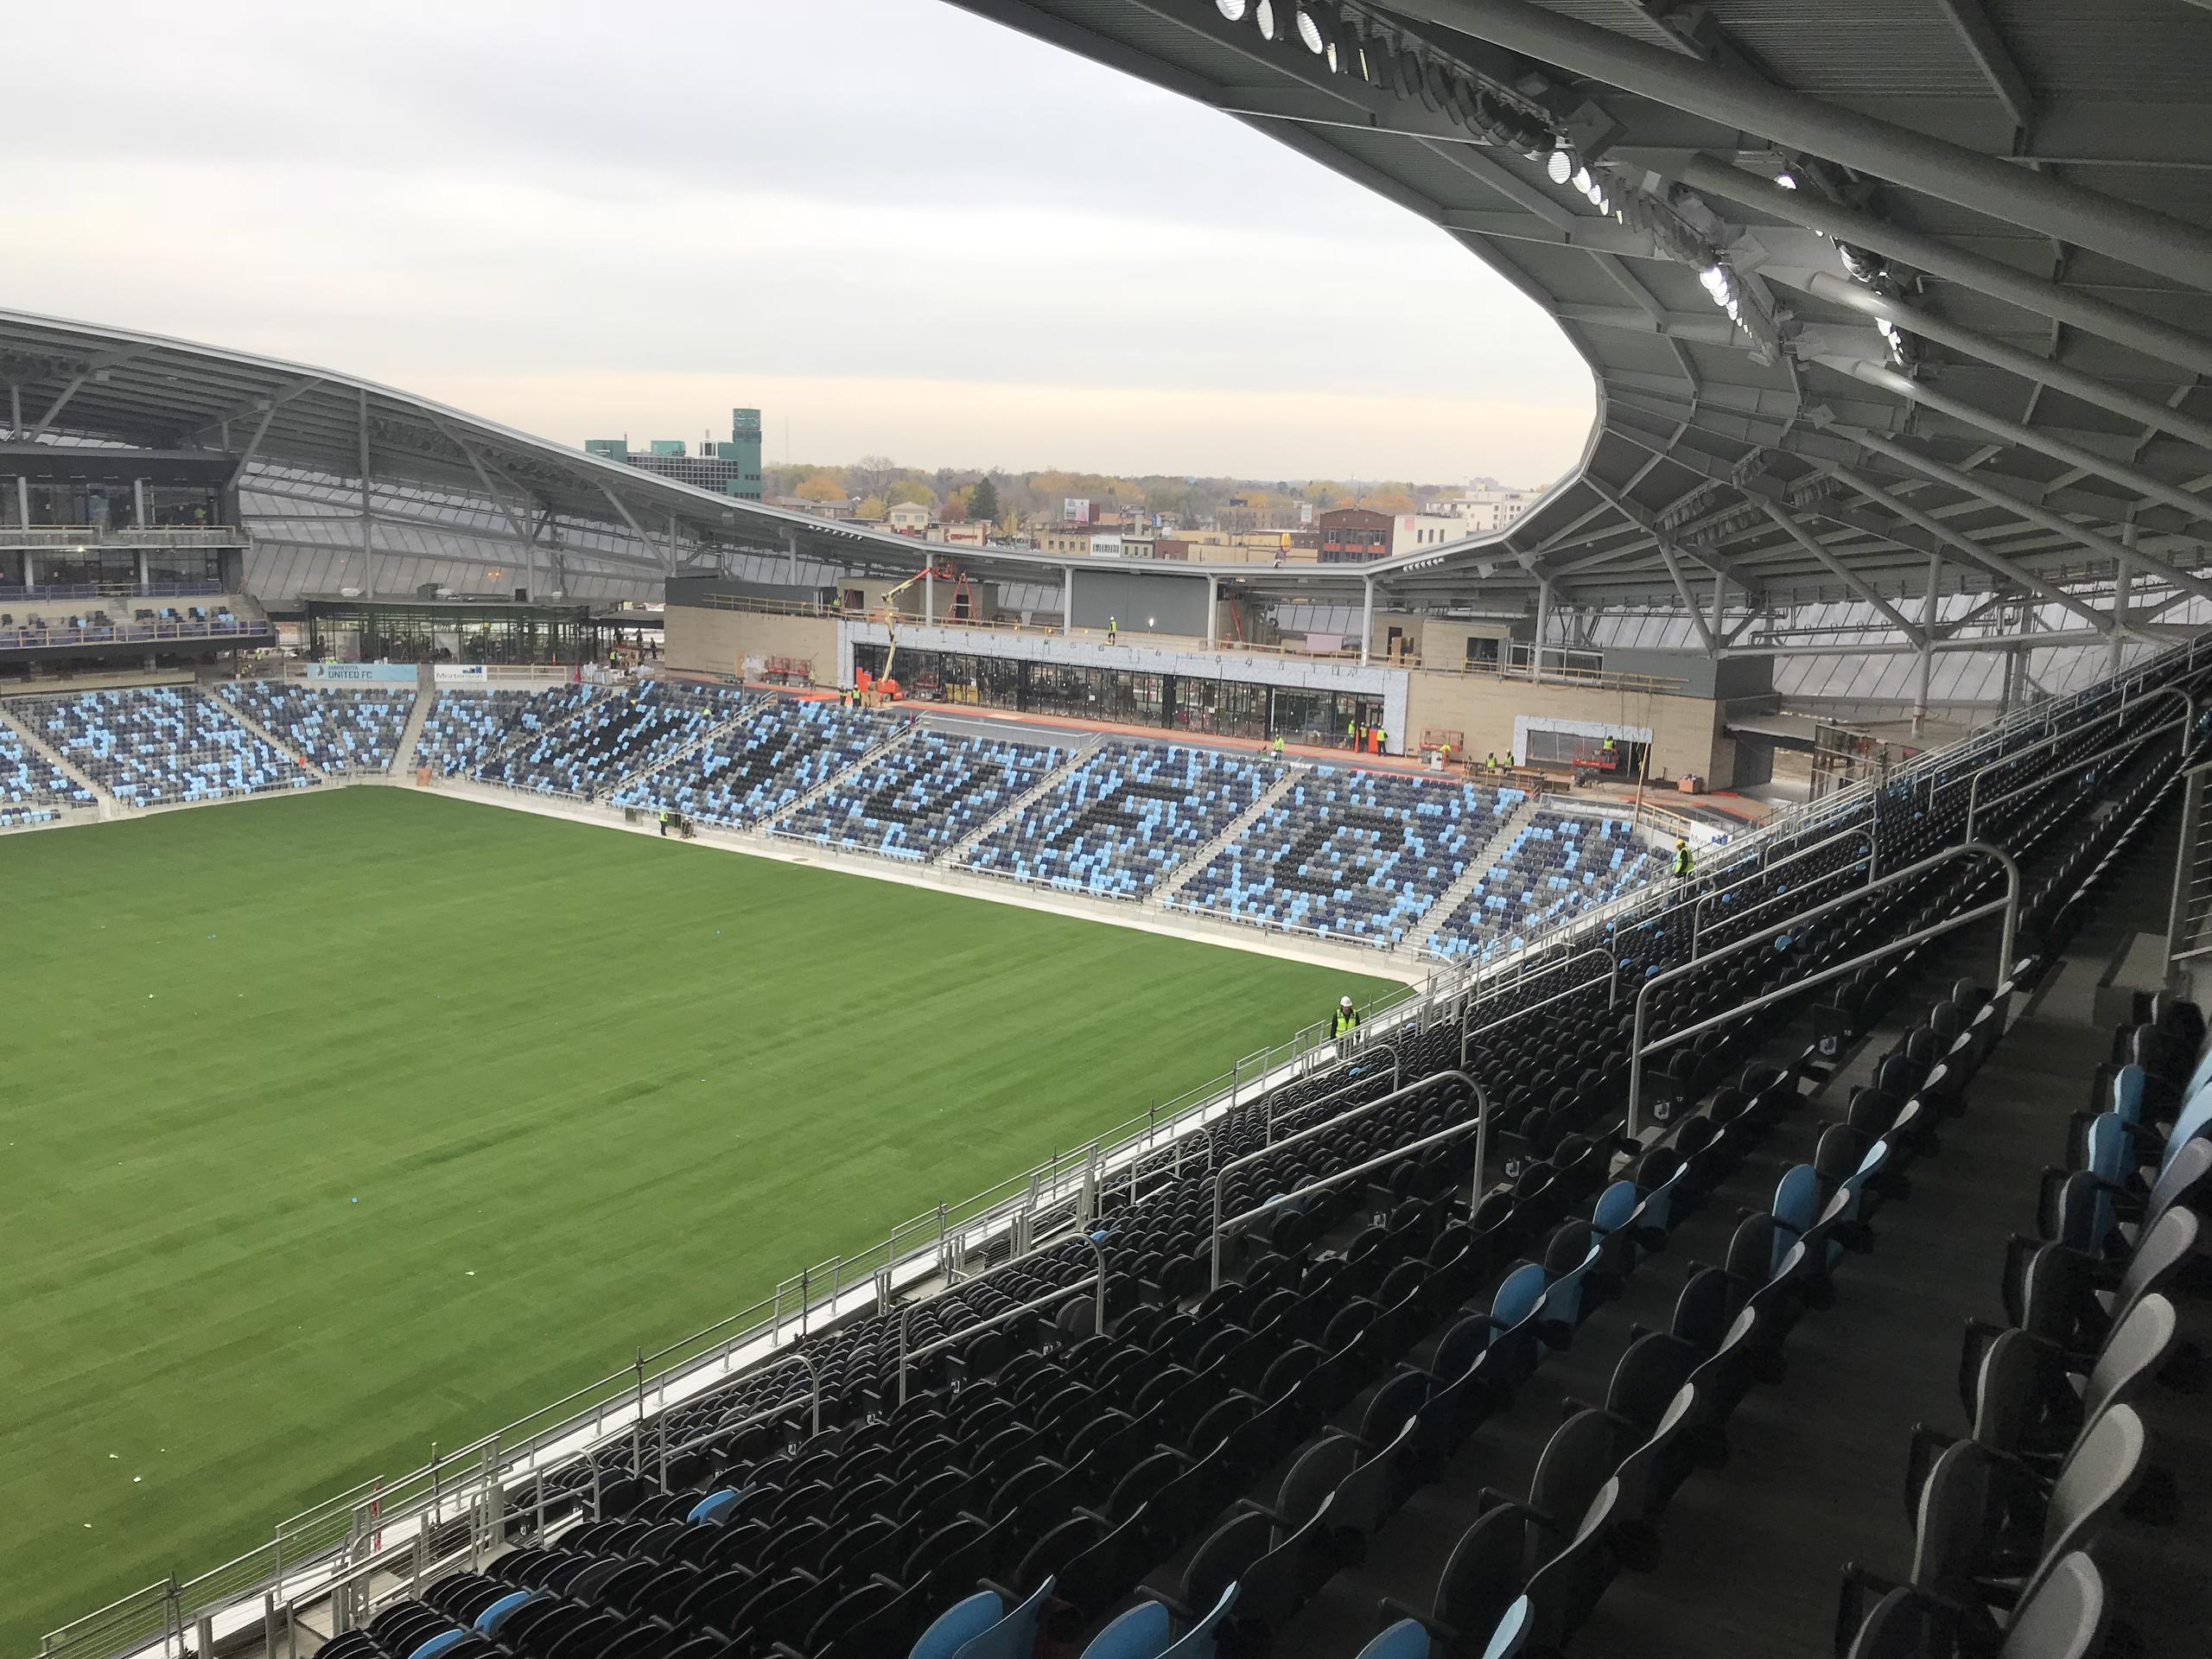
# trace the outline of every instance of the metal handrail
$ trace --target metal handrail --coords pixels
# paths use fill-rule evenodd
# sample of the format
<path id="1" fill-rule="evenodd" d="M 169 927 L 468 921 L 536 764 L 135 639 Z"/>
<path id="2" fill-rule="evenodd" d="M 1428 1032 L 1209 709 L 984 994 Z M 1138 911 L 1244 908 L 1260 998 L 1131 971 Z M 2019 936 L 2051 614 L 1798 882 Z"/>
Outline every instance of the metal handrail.
<path id="1" fill-rule="evenodd" d="M 659 1449 L 662 1486 L 665 1489 L 670 1457 L 689 1451 L 726 1435 L 788 1415 L 791 1405 L 787 1402 L 732 1424 L 718 1425 L 709 1433 L 671 1447 L 664 1441 Z M 821 1432 L 822 1373 L 819 1365 L 810 1355 L 795 1351 L 781 1357 L 759 1370 L 748 1371 L 739 1381 L 750 1382 L 768 1375 L 784 1366 L 795 1363 L 804 1366 L 810 1377 L 810 1432 L 817 1436 Z M 701 1395 L 685 1402 L 687 1405 L 695 1404 L 711 1395 Z M 667 1407 L 658 1408 L 664 1427 Z"/>
<path id="2" fill-rule="evenodd" d="M 1095 1235 L 1082 1234 L 1097 1258 L 1097 1268 L 1086 1278 L 968 1326 L 911 1353 L 908 1348 L 911 1315 L 921 1303 L 911 1303 L 902 1309 L 899 1324 L 898 1373 L 898 1402 L 902 1405 L 906 1402 L 909 1370 L 912 1363 L 964 1343 L 979 1333 L 1061 1301 L 1078 1291 L 1095 1287 L 1094 1332 L 1103 1334 L 1106 1328 L 1106 1261 L 1103 1245 Z M 1010 1262 L 963 1283 L 963 1288 L 1033 1259 L 1035 1253 Z"/>
<path id="3" fill-rule="evenodd" d="M 1487 1096 L 1477 1084 L 1478 1116 L 1472 1122 L 1456 1124 L 1332 1174 L 1314 1179 L 1224 1222 L 1217 1219 L 1212 1242 L 1215 1267 L 1212 1283 L 1217 1288 L 1220 1285 L 1219 1260 L 1223 1229 L 1247 1222 L 1301 1194 L 1320 1191 L 1402 1161 L 1429 1147 L 1474 1133 L 1478 1142 L 1470 1190 L 1470 1215 L 1473 1213 L 1483 1195 L 1488 1134 L 1489 1108 Z"/>
<path id="4" fill-rule="evenodd" d="M 1691 957 L 1697 957 L 1701 934 L 1703 910 L 1707 902 L 1759 880 L 1777 869 L 1832 847 L 1840 841 L 1863 836 L 1867 842 L 1869 860 L 1873 852 L 1874 831 L 1872 825 L 1849 829 L 1771 862 L 1762 860 L 1760 869 L 1724 887 L 1708 888 L 1692 902 Z"/>
<path id="5" fill-rule="evenodd" d="M 2185 731 L 2194 721 L 2193 702 L 2188 715 L 2133 734 L 2090 755 L 2040 776 L 1984 804 L 1970 798 L 1965 833 L 1968 839 L 1973 838 L 1978 807 L 1993 809 L 2039 791 L 2074 773 L 2088 770 L 2165 732 L 2178 729 Z"/>
<path id="6" fill-rule="evenodd" d="M 2186 768 L 2180 775 L 2183 791 L 2183 817 L 2178 840 L 2167 931 L 2164 985 L 2170 990 L 2175 988 L 2177 963 L 2212 953 L 2212 945 L 2183 946 L 2191 887 L 2190 872 L 2202 821 L 2202 780 L 2212 776 L 2212 759 Z"/>
<path id="7" fill-rule="evenodd" d="M 1315 1100 L 1300 1103 L 1290 1109 L 1300 1112 L 1317 1109 L 1344 1096 L 1370 1086 L 1374 1079 L 1370 1078 L 1350 1084 Z M 1276 1098 L 1284 1090 L 1307 1079 L 1295 1079 L 1277 1086 L 1264 1097 L 1267 1109 L 1266 1131 L 1268 1145 L 1272 1146 L 1277 1116 L 1275 1108 Z M 1402 1069 L 1398 1065 L 1395 1046 L 1378 1044 L 1381 1048 L 1389 1048 L 1393 1058 L 1392 1086 L 1395 1090 L 1402 1084 Z M 1349 1069 L 1356 1061 L 1347 1060 L 1338 1070 Z"/>
<path id="8" fill-rule="evenodd" d="M 2018 863 L 2010 854 L 1989 842 L 1967 842 L 1933 855 L 1839 897 L 1814 906 L 1720 948 L 1705 957 L 1646 978 L 1635 1001 L 1629 1065 L 1629 1091 L 1625 1132 L 1631 1139 L 1638 1134 L 1643 1059 L 1647 1053 L 1672 1046 L 1706 1030 L 1787 996 L 1808 989 L 1902 948 L 2003 908 L 2006 916 L 2000 941 L 1998 982 L 2009 969 L 2016 929 L 2020 880 Z M 1649 994 L 1656 988 L 1705 969 L 1838 908 L 1959 858 L 1975 855 L 1994 857 L 2005 867 L 2008 880 L 2007 895 L 2000 906 L 1985 906 L 1855 957 L 1834 969 L 1823 970 L 1670 1034 L 1646 1049 L 1645 1033 Z"/>
<path id="9" fill-rule="evenodd" d="M 1570 987 L 1482 1026 L 1470 1029 L 1462 1025 L 1459 1064 L 1463 1069 L 1468 1062 L 1468 1045 L 1475 1039 L 1487 1033 L 1513 1023 L 1552 1004 L 1588 991 L 1599 982 L 1593 977 L 1577 985 Z M 1609 988 L 1608 1007 L 1613 1006 L 1613 997 Z"/>
<path id="10" fill-rule="evenodd" d="M 1991 772 L 2078 735 L 2082 728 L 2124 716 L 2129 705 L 2124 702 L 2102 714 L 2090 716 L 2079 725 L 2064 731 L 2057 731 L 2003 754 L 1976 769 L 1965 781 L 1968 784 L 1967 836 L 1972 836 L 1981 779 Z M 2183 698 L 2188 721 L 2194 719 L 2194 698 L 2179 685 L 2170 684 L 2153 689 L 2149 696 L 2177 695 Z M 1945 790 L 1955 787 L 1961 780 L 1956 778 L 1939 785 L 1931 779 L 1929 802 Z"/>
<path id="11" fill-rule="evenodd" d="M 1476 1174 L 1479 1177 L 1486 1152 L 1488 1097 L 1483 1085 L 1462 1070 L 1449 1070 L 1433 1073 L 1377 1100 L 1342 1113 L 1324 1122 L 1291 1135 L 1280 1142 L 1243 1155 L 1217 1166 L 1213 1173 L 1212 1194 L 1214 1228 L 1211 1241 L 1211 1284 L 1217 1287 L 1221 1281 L 1222 1203 L 1225 1179 L 1232 1170 L 1249 1164 L 1293 1145 L 1339 1128 L 1354 1118 L 1370 1114 L 1441 1080 L 1456 1079 L 1468 1085 L 1478 1101 L 1478 1122 L 1484 1129 L 1478 1142 Z"/>

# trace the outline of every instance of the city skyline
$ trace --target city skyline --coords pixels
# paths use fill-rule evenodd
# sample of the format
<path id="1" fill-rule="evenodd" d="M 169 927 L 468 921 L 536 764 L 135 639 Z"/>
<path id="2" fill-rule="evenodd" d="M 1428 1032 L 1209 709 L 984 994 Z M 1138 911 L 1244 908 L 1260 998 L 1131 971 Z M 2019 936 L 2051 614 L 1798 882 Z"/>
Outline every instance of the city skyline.
<path id="1" fill-rule="evenodd" d="M 103 17 L 141 45 L 106 63 L 103 121 L 75 121 L 67 77 L 34 78 L 19 108 L 17 162 L 46 181 L 16 205 L 0 275 L 10 306 L 346 368 L 570 444 L 615 430 L 691 436 L 699 413 L 741 401 L 767 409 L 766 458 L 890 451 L 918 465 L 1049 467 L 1269 476 L 1557 477 L 1580 454 L 1595 407 L 1588 372 L 1543 314 L 1443 233 L 1237 123 L 956 10 L 910 0 L 668 5 L 638 21 L 580 6 L 440 8 L 414 3 L 337 16 L 246 0 L 214 0 L 190 15 L 124 3 Z M 60 62 L 94 50 L 85 15 L 63 10 L 16 20 L 28 57 Z M 787 67 L 829 37 L 839 54 L 835 96 Z"/>

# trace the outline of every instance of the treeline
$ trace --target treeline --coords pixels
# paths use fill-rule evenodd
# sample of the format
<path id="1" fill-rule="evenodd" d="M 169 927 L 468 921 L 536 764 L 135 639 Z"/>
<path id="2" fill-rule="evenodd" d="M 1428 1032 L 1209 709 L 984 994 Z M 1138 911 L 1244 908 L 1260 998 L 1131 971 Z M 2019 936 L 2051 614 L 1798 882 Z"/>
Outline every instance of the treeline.
<path id="1" fill-rule="evenodd" d="M 1224 477 L 1097 474 L 1056 469 L 1020 474 L 996 468 L 918 468 L 900 466 L 887 456 L 870 455 L 848 465 L 797 463 L 765 467 L 764 488 L 769 497 L 793 496 L 813 500 L 852 500 L 860 517 L 879 518 L 900 503 L 918 503 L 949 522 L 986 518 L 1011 532 L 1026 518 L 1060 516 L 1065 501 L 1077 498 L 1130 512 L 1178 514 L 1185 524 L 1211 519 L 1235 498 L 1272 506 L 1310 501 L 1318 509 L 1355 505 L 1392 512 L 1413 512 L 1427 499 L 1459 487 L 1402 480 L 1260 480 Z"/>

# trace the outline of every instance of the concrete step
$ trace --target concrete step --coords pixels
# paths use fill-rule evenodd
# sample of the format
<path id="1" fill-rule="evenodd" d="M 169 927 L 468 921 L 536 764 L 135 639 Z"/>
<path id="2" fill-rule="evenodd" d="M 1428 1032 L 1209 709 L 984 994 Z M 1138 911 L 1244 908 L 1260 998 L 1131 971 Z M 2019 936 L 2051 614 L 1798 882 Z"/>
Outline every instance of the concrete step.
<path id="1" fill-rule="evenodd" d="M 1104 734 L 1093 735 L 1077 746 L 1061 765 L 1045 774 L 1033 787 L 1021 794 L 965 838 L 954 844 L 932 862 L 949 868 L 961 868 L 976 846 L 1001 826 L 1018 818 L 1084 763 L 1106 741 Z"/>
<path id="2" fill-rule="evenodd" d="M 391 774 L 404 779 L 411 777 L 414 768 L 416 747 L 435 701 L 435 685 L 433 666 L 428 663 L 420 665 L 415 699 L 391 762 Z"/>
<path id="3" fill-rule="evenodd" d="M 755 822 L 753 828 L 773 834 L 777 826 L 887 753 L 908 742 L 923 728 L 917 724 L 896 728 L 851 764 L 837 771 L 773 814 Z"/>
<path id="4" fill-rule="evenodd" d="M 1286 766 L 1249 809 L 1234 818 L 1222 831 L 1172 868 L 1147 901 L 1164 909 L 1198 872 L 1239 838 L 1254 823 L 1295 785 L 1312 769 L 1306 766 Z"/>
<path id="5" fill-rule="evenodd" d="M 747 697 L 736 714 L 714 726 L 699 737 L 664 759 L 625 776 L 601 793 L 601 798 L 611 798 L 624 790 L 676 765 L 758 713 L 761 705 L 758 699 Z"/>
<path id="6" fill-rule="evenodd" d="M 0 699 L 0 724 L 4 724 L 22 743 L 29 751 L 53 766 L 73 783 L 92 792 L 104 811 L 114 804 L 114 798 L 72 763 L 33 729 L 31 721 L 11 713 L 10 700 Z"/>
<path id="7" fill-rule="evenodd" d="M 1506 854 L 1521 829 L 1532 821 L 1540 809 L 1538 798 L 1529 798 L 1513 809 L 1489 839 L 1478 849 L 1460 876 L 1440 893 L 1433 903 L 1407 925 L 1405 940 L 1397 954 L 1421 957 L 1430 927 L 1446 919 Z"/>
<path id="8" fill-rule="evenodd" d="M 318 782 L 328 781 L 327 774 L 290 745 L 232 702 L 212 691 L 202 690 L 199 693 L 221 713 L 234 721 L 278 753 L 298 762 Z"/>

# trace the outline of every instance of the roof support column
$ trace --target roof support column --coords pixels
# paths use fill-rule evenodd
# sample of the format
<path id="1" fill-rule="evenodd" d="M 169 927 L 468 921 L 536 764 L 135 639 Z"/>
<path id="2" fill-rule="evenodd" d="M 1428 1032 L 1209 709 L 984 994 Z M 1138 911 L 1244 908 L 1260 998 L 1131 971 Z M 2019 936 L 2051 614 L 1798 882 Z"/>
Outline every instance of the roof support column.
<path id="1" fill-rule="evenodd" d="M 28 528 L 31 522 L 29 486 L 27 472 L 18 471 L 16 480 L 19 522 L 22 526 Z"/>
<path id="2" fill-rule="evenodd" d="M 1214 647 L 1217 634 L 1217 608 L 1219 595 L 1219 582 L 1217 577 L 1211 575 L 1206 577 L 1208 591 L 1205 643 L 1208 650 Z"/>
<path id="3" fill-rule="evenodd" d="M 786 552 L 786 585 L 795 588 L 798 585 L 798 572 L 797 569 L 798 540 L 798 531 L 795 528 L 787 530 L 785 533 Z"/>
<path id="4" fill-rule="evenodd" d="M 1072 638 L 1075 626 L 1073 612 L 1074 567 L 1071 564 L 1064 567 L 1063 580 L 1063 633 Z"/>
<path id="5" fill-rule="evenodd" d="M 1716 569 L 1714 573 L 1713 590 L 1709 629 L 1709 632 L 1714 641 L 1713 656 L 1717 661 L 1724 636 L 1724 620 L 1726 580 L 1726 573 Z"/>
<path id="6" fill-rule="evenodd" d="M 1921 735 L 1929 710 L 1933 652 L 1936 637 L 1937 606 L 1942 563 L 1939 555 L 1929 555 L 1925 593 L 1921 613 L 1918 673 L 1912 728 L 1915 736 Z"/>
<path id="7" fill-rule="evenodd" d="M 2114 624 L 2107 640 L 2107 673 L 2108 677 L 2118 675 L 2122 666 L 2124 626 L 2127 620 L 2133 585 L 2133 561 L 2123 559 L 2116 563 L 2113 610 Z M 2123 529 L 2123 544 L 2131 549 L 2136 545 L 2138 527 L 2131 521 Z"/>
<path id="8" fill-rule="evenodd" d="M 1732 129 L 1745 129 L 1963 207 L 2021 225 L 2202 291 L 2212 268 L 2212 233 L 2180 220 L 1767 81 L 1755 73 L 1690 56 L 1548 10 L 1523 0 L 1401 0 L 1405 10 Z"/>
<path id="9" fill-rule="evenodd" d="M 360 478 L 360 509 L 364 589 L 366 597 L 375 598 L 375 582 L 373 571 L 372 484 L 369 401 L 368 391 L 364 388 L 357 393 L 359 451 Z"/>
<path id="10" fill-rule="evenodd" d="M 934 560 L 925 565 L 924 578 L 924 603 L 923 620 L 925 626 L 934 624 L 934 609 L 933 605 Z"/>
<path id="11" fill-rule="evenodd" d="M 675 514 L 671 512 L 667 518 L 666 560 L 668 574 L 672 576 L 676 574 L 678 562 L 678 541 L 677 521 Z"/>
<path id="12" fill-rule="evenodd" d="M 1370 577 L 1363 579 L 1363 595 L 1362 623 L 1358 660 L 1363 665 L 1370 661 L 1375 595 L 1373 579 Z"/>
<path id="13" fill-rule="evenodd" d="M 135 527 L 142 529 L 149 527 L 149 505 L 144 479 L 142 475 L 133 479 L 133 520 Z"/>
<path id="14" fill-rule="evenodd" d="M 1549 627 L 1553 587 L 1552 580 L 1547 577 L 1539 582 L 1534 646 L 1532 652 L 1530 677 L 1532 680 L 1541 681 L 1541 655 Z"/>

